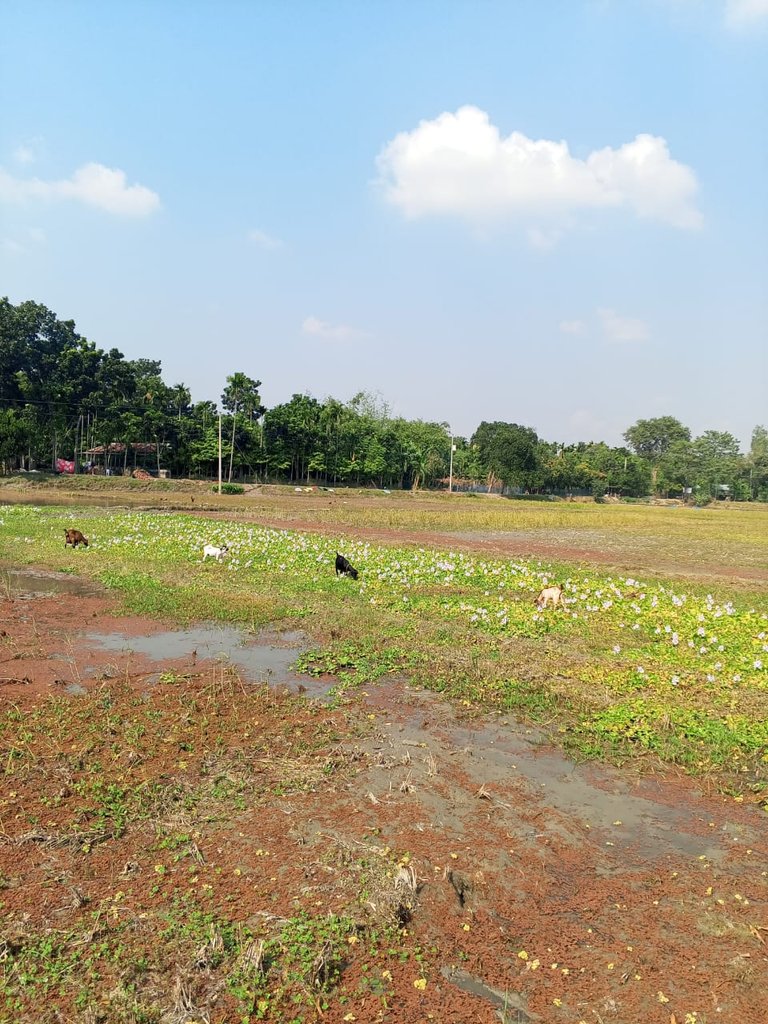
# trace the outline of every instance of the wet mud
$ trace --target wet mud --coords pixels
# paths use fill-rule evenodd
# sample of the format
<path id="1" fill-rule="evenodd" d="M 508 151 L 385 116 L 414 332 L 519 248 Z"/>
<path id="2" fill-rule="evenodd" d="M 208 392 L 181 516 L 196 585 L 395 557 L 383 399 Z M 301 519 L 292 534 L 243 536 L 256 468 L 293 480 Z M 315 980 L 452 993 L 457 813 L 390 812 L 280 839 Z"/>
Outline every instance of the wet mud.
<path id="1" fill-rule="evenodd" d="M 407 929 L 438 965 L 425 990 L 416 989 L 410 976 L 398 977 L 390 1015 L 357 1010 L 356 1020 L 416 1021 L 593 1024 L 764 1024 L 768 971 L 768 820 L 765 813 L 685 777 L 644 775 L 604 765 L 574 763 L 540 731 L 503 714 L 472 719 L 441 698 L 395 677 L 345 694 L 341 708 L 326 704 L 333 680 L 314 680 L 295 671 L 294 661 L 309 639 L 298 632 L 252 634 L 204 623 L 184 630 L 154 621 L 115 615 L 107 595 L 73 589 L 80 582 L 53 574 L 18 573 L 0 598 L 0 700 L 30 707 L 54 692 L 77 697 L 115 678 L 157 695 L 161 684 L 234 673 L 243 681 L 306 697 L 306 716 L 335 730 L 327 756 L 352 767 L 341 781 L 319 782 L 313 789 L 261 803 L 256 816 L 243 813 L 229 828 L 200 839 L 210 868 L 274 871 L 273 899 L 296 889 L 330 904 L 336 882 L 326 849 L 383 847 L 406 854 L 418 883 L 418 899 Z M 246 921 L 259 907 L 252 889 L 238 894 L 238 911 Z M 322 1017 L 333 1024 L 350 1018 L 333 1006 Z M 264 848 L 273 850 L 275 867 L 262 868 Z"/>

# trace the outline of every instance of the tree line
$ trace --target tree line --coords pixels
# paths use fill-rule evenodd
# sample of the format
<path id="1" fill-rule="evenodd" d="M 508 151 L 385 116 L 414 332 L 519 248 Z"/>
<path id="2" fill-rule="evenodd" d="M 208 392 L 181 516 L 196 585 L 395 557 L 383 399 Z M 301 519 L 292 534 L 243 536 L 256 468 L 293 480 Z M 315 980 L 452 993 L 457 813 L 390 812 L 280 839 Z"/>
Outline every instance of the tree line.
<path id="1" fill-rule="evenodd" d="M 689 429 L 671 415 L 639 421 L 624 432 L 625 447 L 613 447 L 601 442 L 566 444 L 541 439 L 532 427 L 509 422 L 482 422 L 470 438 L 452 437 L 448 424 L 394 417 L 380 397 L 361 392 L 348 401 L 296 394 L 287 402 L 265 409 L 260 396 L 261 381 L 238 371 L 227 377 L 219 408 L 211 401 L 194 402 L 185 384 L 166 385 L 157 359 L 127 359 L 117 349 L 103 350 L 76 332 L 74 321 L 63 321 L 41 304 L 29 301 L 15 305 L 0 299 L 0 469 L 4 474 L 33 469 L 55 469 L 65 459 L 79 471 L 113 465 L 116 472 L 130 472 L 137 460 L 156 473 L 161 467 L 176 477 L 216 478 L 221 450 L 225 479 L 407 488 L 445 486 L 449 481 L 458 489 L 480 486 L 531 493 L 589 493 L 599 498 L 608 493 L 630 496 L 687 494 L 694 500 L 727 497 L 743 500 L 768 500 L 768 430 L 756 426 L 746 456 L 731 433 L 709 430 L 694 439 Z"/>

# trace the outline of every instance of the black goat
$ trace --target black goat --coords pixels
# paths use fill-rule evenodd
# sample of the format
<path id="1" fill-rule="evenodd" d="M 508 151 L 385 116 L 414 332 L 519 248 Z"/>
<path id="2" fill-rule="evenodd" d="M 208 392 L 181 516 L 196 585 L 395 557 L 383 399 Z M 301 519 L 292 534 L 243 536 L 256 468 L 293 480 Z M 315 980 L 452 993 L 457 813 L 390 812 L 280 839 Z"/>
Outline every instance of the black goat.
<path id="1" fill-rule="evenodd" d="M 341 574 L 350 576 L 357 581 L 359 573 L 357 569 L 355 569 L 346 557 L 337 552 L 336 554 L 335 569 L 337 575 Z"/>

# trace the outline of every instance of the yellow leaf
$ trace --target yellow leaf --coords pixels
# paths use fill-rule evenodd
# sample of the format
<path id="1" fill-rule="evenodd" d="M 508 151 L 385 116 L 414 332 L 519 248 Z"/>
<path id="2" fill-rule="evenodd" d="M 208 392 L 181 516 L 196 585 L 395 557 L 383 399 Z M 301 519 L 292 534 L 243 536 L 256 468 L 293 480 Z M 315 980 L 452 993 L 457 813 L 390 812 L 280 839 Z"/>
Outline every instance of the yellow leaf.
<path id="1" fill-rule="evenodd" d="M 527 951 L 523 950 L 520 950 L 517 955 L 520 959 L 525 960 L 527 960 L 529 955 L 528 955 Z"/>
<path id="2" fill-rule="evenodd" d="M 669 1002 L 669 998 L 661 991 L 658 991 L 657 999 L 660 1003 L 665 1004 Z"/>
<path id="3" fill-rule="evenodd" d="M 414 988 L 422 991 L 426 989 L 427 982 L 425 978 L 419 978 L 414 980 L 413 984 Z"/>

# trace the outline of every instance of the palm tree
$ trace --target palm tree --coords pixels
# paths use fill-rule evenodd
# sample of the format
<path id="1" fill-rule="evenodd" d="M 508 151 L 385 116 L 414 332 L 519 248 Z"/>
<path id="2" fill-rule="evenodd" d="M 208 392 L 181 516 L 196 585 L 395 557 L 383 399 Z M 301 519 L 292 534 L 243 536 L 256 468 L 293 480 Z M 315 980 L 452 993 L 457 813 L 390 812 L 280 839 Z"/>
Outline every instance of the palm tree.
<path id="1" fill-rule="evenodd" d="M 228 478 L 231 483 L 235 440 L 236 419 L 238 406 L 244 411 L 249 413 L 252 419 L 254 415 L 258 418 L 264 411 L 262 406 L 258 389 L 261 385 L 261 381 L 255 381 L 242 372 L 237 372 L 227 377 L 227 385 L 222 395 L 222 403 L 225 409 L 232 412 L 232 434 Z"/>

